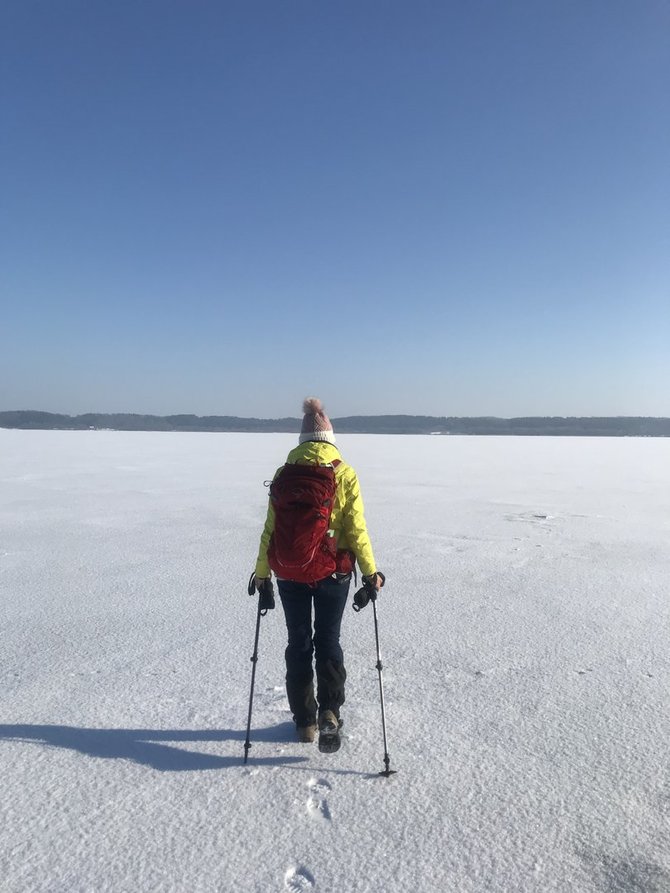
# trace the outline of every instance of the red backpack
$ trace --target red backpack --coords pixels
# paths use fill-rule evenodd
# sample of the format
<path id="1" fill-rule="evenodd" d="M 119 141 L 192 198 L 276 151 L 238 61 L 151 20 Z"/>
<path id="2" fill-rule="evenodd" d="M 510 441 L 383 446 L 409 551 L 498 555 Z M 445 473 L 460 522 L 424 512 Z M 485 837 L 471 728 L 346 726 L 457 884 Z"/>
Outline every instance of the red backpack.
<path id="1" fill-rule="evenodd" d="M 328 534 L 336 487 L 334 466 L 285 464 L 270 486 L 270 498 L 275 516 L 274 530 L 270 539 L 267 556 L 270 567 L 279 578 L 311 584 L 331 575 L 336 570 L 336 537 Z"/>

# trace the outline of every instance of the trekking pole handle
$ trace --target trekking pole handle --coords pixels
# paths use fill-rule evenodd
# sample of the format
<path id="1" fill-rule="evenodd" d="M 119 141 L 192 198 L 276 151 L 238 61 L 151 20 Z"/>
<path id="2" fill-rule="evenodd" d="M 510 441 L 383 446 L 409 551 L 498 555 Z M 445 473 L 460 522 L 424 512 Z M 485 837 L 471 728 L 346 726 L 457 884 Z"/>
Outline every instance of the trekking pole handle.
<path id="1" fill-rule="evenodd" d="M 376 571 L 374 576 L 378 576 L 381 580 L 380 586 L 378 590 L 372 583 L 368 581 L 367 585 L 370 596 L 370 601 L 376 601 L 378 594 L 379 589 L 383 588 L 386 579 L 384 574 L 380 571 Z"/>
<path id="2" fill-rule="evenodd" d="M 269 610 L 273 610 L 275 606 L 274 589 L 271 578 L 268 578 L 263 580 L 258 590 L 259 603 L 261 616 L 265 616 Z M 248 585 L 248 593 L 251 597 L 256 593 L 255 578 L 255 572 L 251 574 Z"/>

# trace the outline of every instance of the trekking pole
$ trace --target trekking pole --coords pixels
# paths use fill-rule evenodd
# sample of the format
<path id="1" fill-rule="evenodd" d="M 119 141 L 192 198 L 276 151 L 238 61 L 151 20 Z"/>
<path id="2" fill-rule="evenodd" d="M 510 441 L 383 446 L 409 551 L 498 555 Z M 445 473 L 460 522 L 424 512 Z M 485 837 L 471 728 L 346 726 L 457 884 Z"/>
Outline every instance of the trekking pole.
<path id="1" fill-rule="evenodd" d="M 377 660 L 376 667 L 378 671 L 384 751 L 384 759 L 385 769 L 378 774 L 388 778 L 391 774 L 396 774 L 396 770 L 390 769 L 390 759 L 388 751 L 385 714 L 385 706 L 382 670 L 383 670 L 380 649 L 378 622 L 376 605 L 377 591 L 372 584 L 367 584 L 355 594 L 353 607 L 358 613 L 370 601 L 372 601 L 374 622 Z M 384 585 L 385 579 L 384 575 L 378 572 L 382 579 L 382 586 Z"/>
<path id="2" fill-rule="evenodd" d="M 252 671 L 249 704 L 246 738 L 244 746 L 244 764 L 247 765 L 248 753 L 251 746 L 250 734 L 256 667 L 258 659 L 258 646 L 261 617 L 266 615 L 267 611 L 274 608 L 274 593 L 271 579 L 267 579 L 262 583 L 258 593 L 258 603 L 256 619 L 254 646 L 254 651 L 251 658 L 252 664 Z M 248 586 L 248 595 L 254 595 L 255 591 L 254 580 L 255 576 L 252 572 Z"/>

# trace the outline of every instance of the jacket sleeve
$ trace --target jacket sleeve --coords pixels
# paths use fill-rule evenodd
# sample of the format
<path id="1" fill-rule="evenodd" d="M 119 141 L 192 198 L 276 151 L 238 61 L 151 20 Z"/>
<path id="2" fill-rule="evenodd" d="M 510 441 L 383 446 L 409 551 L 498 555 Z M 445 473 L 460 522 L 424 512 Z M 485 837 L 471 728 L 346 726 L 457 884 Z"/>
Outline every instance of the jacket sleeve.
<path id="1" fill-rule="evenodd" d="M 271 536 L 274 530 L 275 518 L 274 510 L 270 499 L 268 497 L 268 505 L 265 523 L 261 536 L 255 571 L 256 576 L 263 578 L 267 578 L 271 576 L 271 570 L 267 558 L 267 552 Z M 278 468 L 273 477 L 273 481 L 277 476 L 282 468 Z"/>
<path id="2" fill-rule="evenodd" d="M 357 475 L 353 469 L 349 468 L 344 482 L 345 488 L 345 503 L 343 511 L 343 527 L 346 538 L 355 555 L 363 575 L 370 576 L 376 572 L 376 565 L 364 515 L 364 507 Z"/>
<path id="3" fill-rule="evenodd" d="M 261 537 L 255 571 L 256 576 L 262 578 L 271 577 L 271 572 L 267 558 L 267 552 L 270 540 L 274 527 L 275 515 L 270 501 L 268 498 L 268 508 L 264 528 Z"/>

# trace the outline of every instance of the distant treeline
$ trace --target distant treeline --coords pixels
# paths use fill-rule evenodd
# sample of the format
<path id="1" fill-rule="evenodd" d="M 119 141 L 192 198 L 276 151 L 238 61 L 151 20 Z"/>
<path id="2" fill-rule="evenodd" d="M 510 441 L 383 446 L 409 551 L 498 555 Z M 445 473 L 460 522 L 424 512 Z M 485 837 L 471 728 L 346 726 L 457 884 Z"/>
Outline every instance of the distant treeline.
<path id="1" fill-rule="evenodd" d="M 395 434 L 583 436 L 670 436 L 670 419 L 649 417 L 524 417 L 507 419 L 492 417 L 443 417 L 400 415 L 352 416 L 332 420 L 335 432 Z M 301 420 L 297 418 L 261 419 L 230 416 L 211 416 L 181 415 L 159 416 L 135 414 L 104 414 L 92 413 L 73 416 L 26 410 L 0 412 L 0 428 L 73 430 L 106 429 L 129 431 L 234 432 L 280 432 L 295 433 L 300 430 Z"/>

